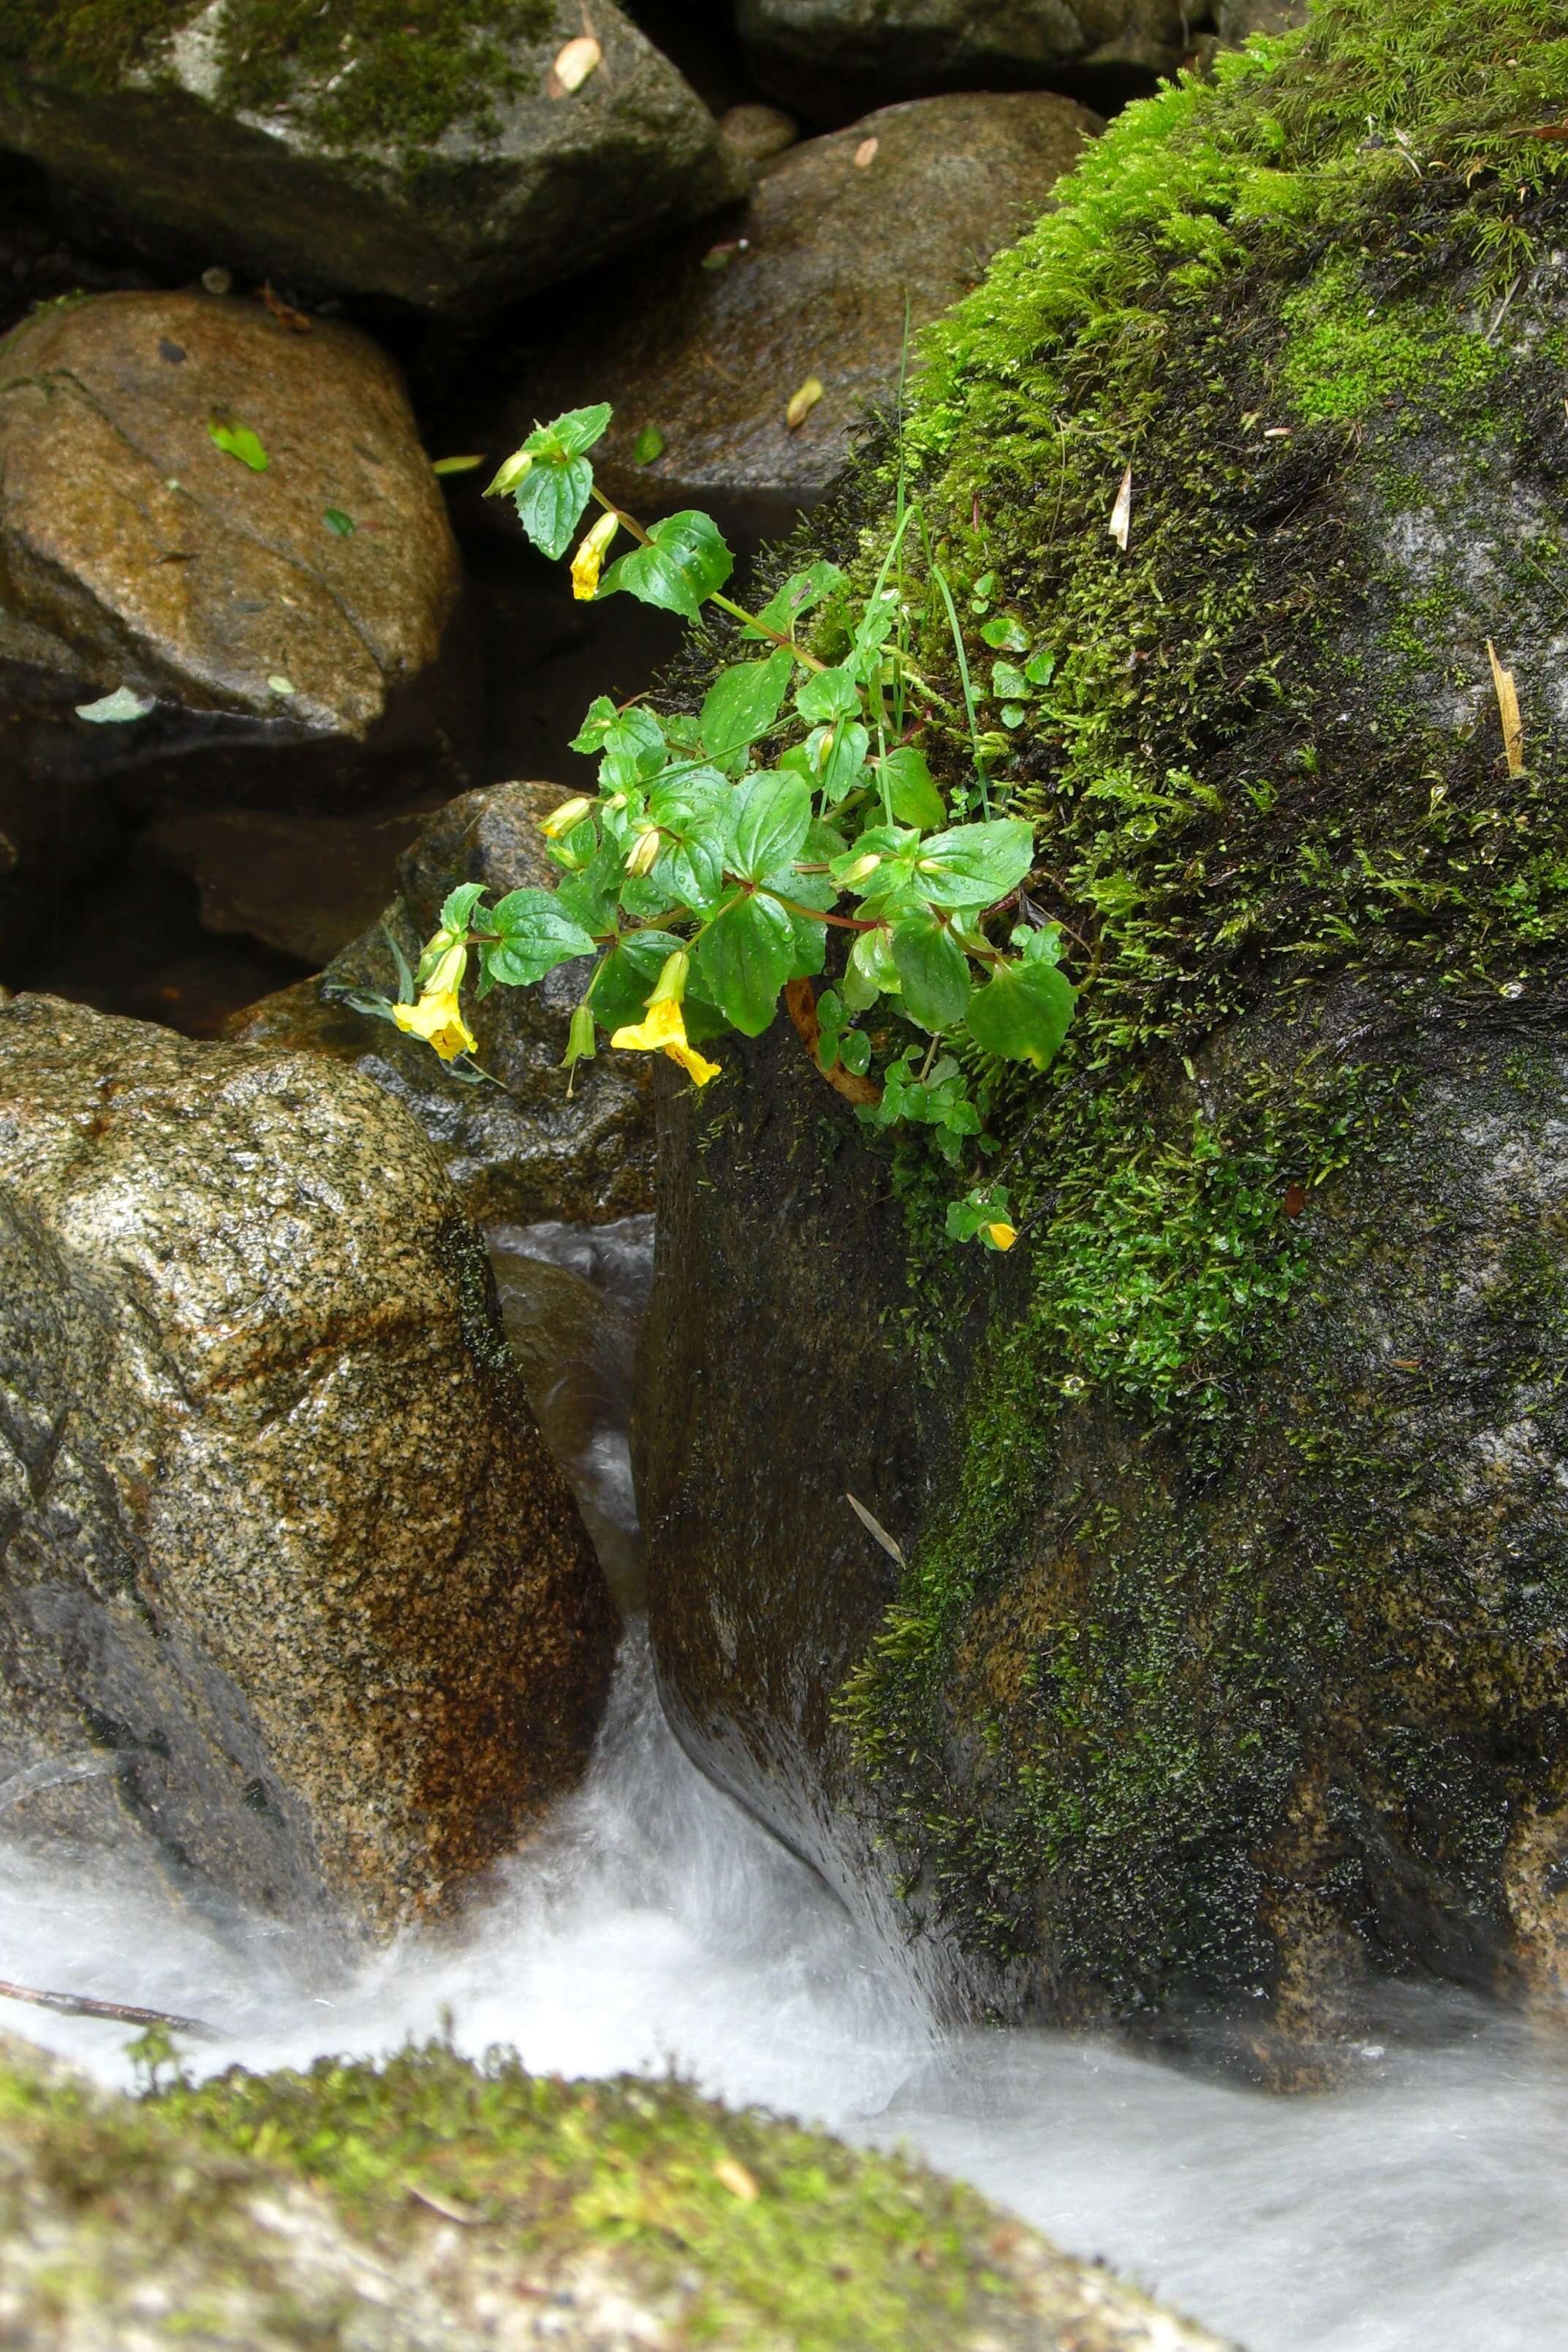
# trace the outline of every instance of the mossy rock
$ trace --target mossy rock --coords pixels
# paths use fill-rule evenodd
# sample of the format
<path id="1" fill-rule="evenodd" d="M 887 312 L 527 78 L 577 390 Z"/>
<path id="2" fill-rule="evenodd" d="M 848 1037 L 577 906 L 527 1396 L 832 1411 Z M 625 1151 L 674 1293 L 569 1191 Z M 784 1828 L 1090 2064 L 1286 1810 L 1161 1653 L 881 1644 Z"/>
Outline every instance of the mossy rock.
<path id="1" fill-rule="evenodd" d="M 725 1046 L 727 1083 L 665 1108 L 660 1248 L 642 1445 L 656 1645 L 668 1699 L 691 1752 L 914 1948 L 953 2003 L 1024 2013 L 1263 2020 L 1310 2039 L 1351 2021 L 1367 1969 L 1425 1970 L 1521 1992 L 1557 1990 L 1568 1976 L 1563 1646 L 1568 1629 L 1565 950 L 1568 935 L 1568 713 L 1560 677 L 1568 574 L 1568 38 L 1541 1 L 1324 0 L 1307 27 L 1127 111 L 1058 191 L 1058 207 L 930 338 L 902 451 L 958 599 L 997 784 L 1038 824 L 1037 904 L 1064 925 L 1081 1006 L 1065 1053 L 1041 1080 L 979 1067 L 1021 1238 L 1005 1260 L 958 1252 L 940 1236 L 950 1172 L 913 1147 L 882 1152 L 786 1041 Z M 875 449 L 812 544 L 863 565 L 886 544 L 894 460 Z M 990 696 L 995 618 L 1056 665 L 1039 697 Z M 920 667 L 960 700 L 936 598 Z M 1524 740 L 1507 756 L 1492 654 L 1518 686 Z M 850 1516 L 848 1487 L 904 1547 L 901 1569 Z M 1124 551 L 1106 527 L 1129 463 L 1133 521 Z"/>
<path id="2" fill-rule="evenodd" d="M 217 260 L 318 293 L 382 298 L 441 316 L 475 317 L 582 269 L 745 193 L 747 176 L 702 101 L 611 0 L 593 12 L 602 58 L 580 84 L 563 88 L 553 62 L 584 27 L 573 0 L 18 0 L 0 26 L 0 138 L 175 262 L 197 268 Z"/>
<path id="3" fill-rule="evenodd" d="M 782 2352 L 1224 2352 L 1217 2338 L 1160 2309 L 1095 2267 L 1074 2263 L 968 2192 L 895 2157 L 857 2154 L 822 2135 L 756 2113 L 732 2114 L 674 2084 L 542 2081 L 500 2055 L 477 2070 L 438 2044 L 373 2067 L 325 2060 L 307 2074 L 228 2075 L 199 2090 L 174 2088 L 141 2101 L 101 2099 L 17 2043 L 0 2039 L 0 2323 L 16 2352 L 96 2352 L 110 2344 L 277 2352 L 352 2346 L 356 2352 L 468 2352 L 549 2342 L 570 2351 L 696 2344 Z"/>

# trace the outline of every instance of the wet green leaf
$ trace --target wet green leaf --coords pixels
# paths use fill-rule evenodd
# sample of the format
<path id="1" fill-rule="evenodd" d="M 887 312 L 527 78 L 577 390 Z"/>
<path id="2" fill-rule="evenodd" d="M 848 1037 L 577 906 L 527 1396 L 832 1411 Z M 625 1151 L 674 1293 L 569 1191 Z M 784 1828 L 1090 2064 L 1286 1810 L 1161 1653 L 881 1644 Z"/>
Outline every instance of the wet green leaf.
<path id="1" fill-rule="evenodd" d="M 708 515 L 685 510 L 653 526 L 646 547 L 640 546 L 611 565 L 601 578 L 600 597 L 620 592 L 630 593 L 645 603 L 696 621 L 706 598 L 725 585 L 733 569 L 732 553 Z"/>
<path id="2" fill-rule="evenodd" d="M 953 1028 L 962 1018 L 971 992 L 968 961 L 963 950 L 946 928 L 928 910 L 906 916 L 892 926 L 892 950 L 902 985 L 904 1008 L 910 1018 L 931 1032 Z"/>
<path id="3" fill-rule="evenodd" d="M 208 421 L 209 436 L 220 450 L 240 461 L 251 470 L 258 473 L 267 470 L 269 463 L 267 454 L 257 435 L 250 428 L 214 417 Z"/>
<path id="4" fill-rule="evenodd" d="M 998 966 L 988 982 L 971 995 L 966 1015 L 969 1033 L 986 1050 L 1006 1059 L 1027 1061 L 1040 1071 L 1047 1067 L 1060 1048 L 1073 1016 L 1076 994 L 1060 969 L 1038 959 Z"/>
<path id="5" fill-rule="evenodd" d="M 772 1020 L 780 989 L 789 975 L 797 949 L 789 916 L 771 898 L 760 895 L 741 898 L 718 915 L 704 933 L 695 950 L 704 986 L 734 1026 L 748 1035 L 760 1034 Z"/>

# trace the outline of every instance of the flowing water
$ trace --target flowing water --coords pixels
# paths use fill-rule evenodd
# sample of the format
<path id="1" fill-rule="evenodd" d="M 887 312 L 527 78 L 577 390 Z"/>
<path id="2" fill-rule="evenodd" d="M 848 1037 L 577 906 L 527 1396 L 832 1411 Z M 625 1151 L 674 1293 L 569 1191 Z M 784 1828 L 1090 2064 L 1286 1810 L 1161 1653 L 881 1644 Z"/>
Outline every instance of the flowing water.
<path id="1" fill-rule="evenodd" d="M 1401 1996 L 1347 2088 L 1285 2101 L 1168 2069 L 1105 2042 L 1038 2031 L 938 2032 L 892 1952 L 873 1948 L 813 1874 L 693 1769 L 663 1724 L 642 1624 L 632 1622 L 595 1764 L 585 1784 L 455 1930 L 410 1936 L 350 1978 L 329 1974 L 308 1941 L 256 1919 L 180 1911 L 152 1876 L 68 1864 L 21 1845 L 0 1851 L 0 1976 L 202 2017 L 216 2033 L 186 2052 L 193 2070 L 300 2063 L 321 2053 L 380 2053 L 444 2026 L 465 2050 L 508 2043 L 535 2069 L 572 2074 L 678 2068 L 716 2094 L 810 2117 L 854 2138 L 911 2145 L 1084 2254 L 1098 2254 L 1257 2352 L 1540 2352 L 1568 2342 L 1568 2049 L 1480 2007 L 1436 1994 Z M 581 1479 L 601 1464 L 607 1518 L 625 1525 L 624 1457 L 608 1434 L 618 1390 L 601 1362 L 566 1413 Z M 0 2023 L 86 2063 L 110 2083 L 130 2080 L 125 2030 L 0 2001 Z M 635 1250 L 586 1260 L 569 1233 L 508 1236 L 504 1286 L 529 1255 L 636 1304 Z M 32 1790 L 7 1784 L 8 1821 L 21 1822 Z"/>

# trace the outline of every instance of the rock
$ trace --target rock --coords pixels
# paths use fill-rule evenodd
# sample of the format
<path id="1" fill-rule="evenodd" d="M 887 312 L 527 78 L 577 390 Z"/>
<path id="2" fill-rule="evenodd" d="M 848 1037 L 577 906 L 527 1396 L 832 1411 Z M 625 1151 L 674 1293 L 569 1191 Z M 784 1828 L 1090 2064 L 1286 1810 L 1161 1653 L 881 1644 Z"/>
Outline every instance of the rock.
<path id="1" fill-rule="evenodd" d="M 704 507 L 737 534 L 779 532 L 839 478 L 867 404 L 897 390 L 907 298 L 913 329 L 919 330 L 971 284 L 985 259 L 1039 214 L 1057 179 L 1101 125 L 1084 108 L 1049 94 L 954 96 L 884 109 L 842 132 L 793 147 L 760 181 L 747 213 L 728 224 L 724 239 L 689 241 L 658 264 L 617 275 L 538 381 L 530 381 L 507 417 L 507 437 L 517 439 L 534 419 L 594 399 L 611 400 L 617 415 L 595 458 L 610 493 L 637 511 Z M 791 394 L 813 376 L 824 394 L 798 430 L 786 422 Z M 635 445 L 649 426 L 663 435 L 663 454 L 639 466 Z"/>
<path id="2" fill-rule="evenodd" d="M 392 15 L 368 21 L 340 0 L 302 20 L 274 0 L 167 0 L 138 25 L 104 35 L 81 0 L 26 0 L 0 31 L 0 139 L 193 269 L 214 260 L 312 290 L 388 299 L 451 319 L 478 317 L 710 209 L 740 193 L 745 176 L 705 106 L 612 0 L 596 0 L 596 63 L 580 48 L 564 60 L 569 89 L 554 66 L 584 28 L 575 0 L 496 0 L 410 27 Z"/>
<path id="3" fill-rule="evenodd" d="M 645 1059 L 606 1052 L 579 1068 L 570 1094 L 561 1067 L 570 1015 L 588 977 L 582 963 L 560 965 L 536 989 L 499 989 L 467 1007 L 482 1065 L 499 1083 L 476 1086 L 452 1076 L 427 1046 L 343 1002 L 345 990 L 397 995 L 396 965 L 379 923 L 340 953 L 321 975 L 264 999 L 229 1024 L 237 1041 L 328 1055 L 352 1065 L 405 1105 L 433 1143 L 466 1213 L 479 1223 L 528 1223 L 545 1217 L 591 1223 L 646 1211 L 651 1202 L 653 1140 L 650 1084 Z M 446 892 L 462 880 L 484 880 L 497 898 L 517 887 L 551 887 L 559 871 L 549 859 L 535 820 L 565 796 L 549 784 L 505 783 L 460 796 L 444 809 L 398 864 L 399 892 L 384 915 L 411 964 L 435 927 Z"/>
<path id="4" fill-rule="evenodd" d="M 229 2074 L 219 2083 L 145 2101 L 101 2097 L 7 2036 L 0 2044 L 0 2309 L 14 2352 L 172 2352 L 192 2341 L 192 2314 L 213 2352 L 284 2352 L 350 2343 L 360 2352 L 521 2352 L 547 2341 L 567 2352 L 650 2352 L 697 2337 L 725 2352 L 828 2341 L 872 2342 L 873 2331 L 921 2352 L 1221 2352 L 1218 2339 L 1152 2303 L 1098 2265 L 1075 2262 L 975 2195 L 901 2158 L 852 2151 L 822 2133 L 703 2100 L 677 2081 L 575 2083 L 534 2078 L 498 2055 L 481 2072 L 440 2045 L 398 2054 L 382 2068 L 333 2060 L 303 2075 Z M 766 2183 L 768 2227 L 737 2229 L 735 2179 Z"/>
<path id="5" fill-rule="evenodd" d="M 11 1816 L 16 1829 L 120 1843 L 140 1832 L 183 1881 L 289 1918 L 328 1915 L 378 1936 L 448 1898 L 470 1874 L 506 1851 L 583 1765 L 607 1689 L 613 1637 L 611 1607 L 576 1512 L 530 1417 L 499 1328 L 487 1265 L 424 1139 L 383 1092 L 319 1057 L 196 1045 L 148 1026 L 25 995 L 0 1013 L 0 1777 L 85 1755 L 110 1771 L 30 1796 Z"/>
<path id="6" fill-rule="evenodd" d="M 1088 6 L 1042 6 L 1022 0 L 738 0 L 737 22 L 751 68 L 762 88 L 817 122 L 840 123 L 879 101 L 958 89 L 990 90 L 1079 83 L 1098 95 L 1122 79 L 1174 74 L 1187 48 L 1186 19 L 1175 0 L 1095 0 Z"/>
<path id="7" fill-rule="evenodd" d="M 1277 56 L 1114 125 L 1054 211 L 941 330 L 914 404 L 929 531 L 945 547 L 983 709 L 996 617 L 1057 664 L 996 771 L 1038 827 L 1033 904 L 1065 923 L 1079 1013 L 1061 1059 L 1038 1082 L 1014 1069 L 992 1107 L 995 1162 L 887 1161 L 785 1034 L 723 1044 L 726 1086 L 662 1104 L 658 1265 L 636 1438 L 656 1648 L 671 1713 L 690 1752 L 913 1948 L 946 2000 L 1019 2016 L 1142 2018 L 1288 2080 L 1358 2022 L 1369 1972 L 1426 1973 L 1552 2004 L 1568 1979 L 1568 1803 L 1561 1663 L 1568 1639 L 1568 1409 L 1552 1371 L 1568 1350 L 1568 737 L 1559 584 L 1540 568 L 1568 478 L 1558 351 L 1568 326 L 1563 157 L 1545 141 L 1509 200 L 1522 241 L 1500 285 L 1489 275 L 1490 196 L 1441 159 L 1568 110 L 1568 68 L 1532 0 L 1468 21 L 1400 140 L 1367 146 L 1372 94 L 1426 39 L 1415 0 L 1337 0 Z M 946 1244 L 942 1204 L 989 1166 L 1004 1170 L 1020 1238 L 1005 1258 Z M 816 551 L 873 566 L 893 493 L 867 467 L 814 532 Z M 1134 468 L 1127 547 L 1105 528 L 1127 453 Z M 903 1545 L 907 1572 L 853 1520 L 848 1489 Z M 929 755 L 956 782 L 964 747 L 932 728 Z M 1204 246 L 1213 268 L 1169 271 L 1164 257 Z M 937 651 L 931 681 L 956 700 L 955 667 Z"/>
<path id="8" fill-rule="evenodd" d="M 152 826 L 148 844 L 163 862 L 198 885 L 203 926 L 217 935 L 244 934 L 317 966 L 328 961 L 378 918 L 394 889 L 397 859 L 429 822 L 434 811 L 429 808 L 341 817 L 246 809 L 175 812 Z"/>
<path id="9" fill-rule="evenodd" d="M 728 109 L 719 119 L 719 130 L 727 142 L 751 166 L 765 163 L 798 142 L 800 133 L 797 121 L 779 109 L 762 103 L 741 103 Z"/>
<path id="10" fill-rule="evenodd" d="M 1303 26 L 1307 18 L 1306 0 L 1218 0 L 1215 19 L 1221 43 L 1239 47 L 1258 34 L 1276 37 Z"/>
<path id="11" fill-rule="evenodd" d="M 0 344 L 0 462 L 7 492 L 0 533 L 0 669 L 10 700 L 60 739 L 54 761 L 74 773 L 88 766 L 137 796 L 231 797 L 241 776 L 253 795 L 293 800 L 385 776 L 389 761 L 428 762 L 442 738 L 422 703 L 460 583 L 455 541 L 395 369 L 362 335 L 326 320 L 297 332 L 256 303 L 183 294 L 129 293 L 96 297 L 37 311 Z M 142 715 L 89 724 L 72 710 L 118 693 L 150 706 Z M 215 443 L 214 430 L 242 435 L 238 456 Z"/>

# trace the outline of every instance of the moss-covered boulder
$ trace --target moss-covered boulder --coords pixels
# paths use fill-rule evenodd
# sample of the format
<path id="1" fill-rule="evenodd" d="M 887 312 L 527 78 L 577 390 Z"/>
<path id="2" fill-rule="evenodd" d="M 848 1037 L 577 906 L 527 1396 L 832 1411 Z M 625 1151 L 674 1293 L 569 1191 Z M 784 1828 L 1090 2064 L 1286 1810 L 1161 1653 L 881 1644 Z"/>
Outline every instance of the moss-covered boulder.
<path id="1" fill-rule="evenodd" d="M 102 2099 L 7 2039 L 0 2042 L 0 2326 L 16 2352 L 79 2352 L 204 2344 L 224 2352 L 496 2352 L 548 2343 L 568 2352 L 662 2352 L 695 2342 L 744 2352 L 1224 2352 L 1217 2337 L 1156 2306 L 1097 2267 L 1074 2262 L 964 2189 L 896 2158 L 857 2154 L 822 2135 L 756 2113 L 731 2113 L 673 2084 L 541 2081 L 500 2056 L 478 2071 L 440 2046 L 403 2054 L 382 2068 L 326 2061 L 305 2075 L 241 2075 L 141 2101 Z"/>
<path id="2" fill-rule="evenodd" d="M 904 450 L 955 583 L 997 787 L 1039 827 L 1033 902 L 1064 925 L 1080 1012 L 1047 1078 L 983 1077 L 1020 1239 L 1005 1259 L 959 1253 L 940 1236 L 949 1171 L 912 1147 L 879 1152 L 788 1039 L 725 1049 L 733 1082 L 669 1104 L 642 1454 L 657 1651 L 671 1706 L 692 1753 L 919 1948 L 953 1998 L 1054 2014 L 1206 2011 L 1323 2031 L 1369 1965 L 1547 1991 L 1568 1963 L 1563 1647 L 1568 1635 L 1568 705 L 1561 687 L 1568 552 L 1567 37 L 1539 1 L 1323 0 L 1308 29 L 1126 113 L 1061 189 L 1061 204 L 936 336 Z M 884 545 L 892 467 L 869 457 L 836 527 L 839 552 Z M 988 697 L 997 635 L 1055 659 L 1043 691 Z M 936 598 L 921 666 L 961 700 Z M 847 1487 L 892 1531 L 908 1566 L 882 1552 L 850 1513 Z M 1130 465 L 1131 532 L 1107 528 Z M 967 746 L 932 733 L 956 776 Z"/>
<path id="3" fill-rule="evenodd" d="M 591 37 L 573 0 L 11 0 L 0 23 L 0 139 L 170 257 L 197 267 L 217 260 L 318 291 L 384 298 L 432 313 L 469 318 L 563 278 L 745 192 L 747 174 L 700 99 L 612 0 L 596 0 Z"/>

